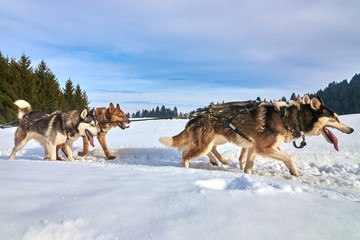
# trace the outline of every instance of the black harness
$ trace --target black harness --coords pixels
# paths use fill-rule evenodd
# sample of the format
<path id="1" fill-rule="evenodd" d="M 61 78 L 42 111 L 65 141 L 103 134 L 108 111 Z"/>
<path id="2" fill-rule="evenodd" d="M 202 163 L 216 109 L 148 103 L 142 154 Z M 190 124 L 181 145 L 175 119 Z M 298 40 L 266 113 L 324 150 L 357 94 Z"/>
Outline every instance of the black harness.
<path id="1" fill-rule="evenodd" d="M 273 102 L 271 102 L 276 111 L 279 112 L 280 116 L 280 117 L 285 128 L 286 129 L 289 131 L 293 131 L 295 129 L 290 129 L 285 122 L 285 114 L 279 109 L 275 106 L 274 106 Z M 297 146 L 295 139 L 293 142 L 293 146 L 296 148 L 300 149 L 306 146 L 305 137 L 305 135 L 304 134 L 300 134 L 302 135 L 302 143 L 301 141 L 300 146 Z M 300 133 L 304 132 L 303 131 L 302 125 L 300 119 L 300 112 L 298 109 L 297 114 L 297 119 Z"/>
<path id="2" fill-rule="evenodd" d="M 242 137 L 250 142 L 253 142 L 250 138 L 243 133 L 232 124 L 233 119 L 235 119 L 238 115 L 246 113 L 248 111 L 246 108 L 242 110 L 233 118 L 228 118 L 221 116 L 216 116 L 211 109 L 211 108 L 206 109 L 208 110 L 209 114 L 215 118 L 220 122 L 226 127 L 230 128 L 231 129 L 236 133 Z"/>
<path id="3" fill-rule="evenodd" d="M 38 121 L 47 119 L 52 117 L 58 113 L 53 113 L 55 114 L 52 114 L 46 117 L 34 120 L 31 119 L 27 117 L 26 116 L 22 118 L 24 120 L 37 127 L 37 129 L 45 135 L 45 131 L 39 126 Z M 65 128 L 67 139 L 69 139 L 69 132 L 67 127 L 65 127 Z"/>
<path id="4" fill-rule="evenodd" d="M 254 142 L 252 140 L 239 130 L 232 124 L 232 120 L 234 119 L 228 119 L 224 117 L 220 117 L 218 118 L 224 126 L 228 127 L 238 134 L 239 135 L 244 138 L 250 142 Z"/>
<path id="5" fill-rule="evenodd" d="M 237 116 L 241 114 L 247 113 L 248 109 L 249 108 L 246 108 L 240 111 L 236 117 L 232 118 L 228 118 L 221 116 L 216 116 L 210 108 L 205 109 L 208 111 L 210 115 L 217 119 L 219 121 L 226 127 L 230 128 L 231 129 L 239 135 L 250 142 L 254 142 L 251 139 L 233 125 L 232 122 Z M 285 114 L 272 104 L 273 106 L 276 111 L 280 113 L 280 117 L 284 126 L 288 131 L 292 131 L 294 129 L 289 129 L 289 128 L 285 122 Z M 306 146 L 305 137 L 304 133 L 303 135 L 302 133 L 302 139 L 303 139 L 299 146 L 297 146 L 295 139 L 293 142 L 293 146 L 296 148 L 300 149 Z M 302 123 L 301 125 L 300 116 L 300 111 L 297 111 L 297 117 L 299 129 L 300 133 L 303 132 Z"/>

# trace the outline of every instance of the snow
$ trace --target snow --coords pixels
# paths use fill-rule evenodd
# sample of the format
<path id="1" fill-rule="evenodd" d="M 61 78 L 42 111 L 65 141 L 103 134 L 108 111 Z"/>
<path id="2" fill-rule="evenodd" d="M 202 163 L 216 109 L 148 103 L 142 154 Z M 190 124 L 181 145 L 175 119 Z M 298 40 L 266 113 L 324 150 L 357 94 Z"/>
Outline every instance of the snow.
<path id="1" fill-rule="evenodd" d="M 173 136 L 183 130 L 187 120 L 162 120 L 132 123 L 128 130 L 112 129 L 106 137 L 110 152 L 116 156 L 115 160 L 107 161 L 97 140 L 87 157 L 75 157 L 76 162 L 62 161 L 43 161 L 44 151 L 37 142 L 32 141 L 22 150 L 18 152 L 14 160 L 6 160 L 12 151 L 15 128 L 0 130 L 0 239 L 104 239 L 309 239 L 360 239 L 360 135 L 357 127 L 360 122 L 360 114 L 340 116 L 341 121 L 355 129 L 354 134 L 348 135 L 333 131 L 339 140 L 339 153 L 321 136 L 307 138 L 307 145 L 303 150 L 296 149 L 290 144 L 284 144 L 282 149 L 293 155 L 302 174 L 298 177 L 291 176 L 283 163 L 269 158 L 258 157 L 253 170 L 253 175 L 246 175 L 239 170 L 238 160 L 240 149 L 232 144 L 221 145 L 217 149 L 230 161 L 230 165 L 212 166 L 206 157 L 192 160 L 189 169 L 181 168 L 181 155 L 174 149 L 166 148 L 157 139 L 163 136 Z M 74 156 L 82 147 L 82 140 L 74 142 Z"/>

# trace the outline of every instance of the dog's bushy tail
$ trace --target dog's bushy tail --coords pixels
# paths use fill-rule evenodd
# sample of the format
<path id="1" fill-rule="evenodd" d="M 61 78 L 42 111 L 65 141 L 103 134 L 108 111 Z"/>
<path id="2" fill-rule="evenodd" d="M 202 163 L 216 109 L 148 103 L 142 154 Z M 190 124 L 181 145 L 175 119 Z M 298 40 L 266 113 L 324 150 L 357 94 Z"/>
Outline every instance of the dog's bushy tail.
<path id="1" fill-rule="evenodd" d="M 20 119 L 26 114 L 32 111 L 31 105 L 26 101 L 24 100 L 18 100 L 13 103 L 19 107 L 18 118 Z"/>
<path id="2" fill-rule="evenodd" d="M 188 140 L 186 136 L 187 131 L 185 129 L 184 131 L 177 135 L 173 137 L 161 137 L 159 140 L 160 142 L 169 147 L 180 147 L 185 144 L 186 144 L 187 140 Z"/>

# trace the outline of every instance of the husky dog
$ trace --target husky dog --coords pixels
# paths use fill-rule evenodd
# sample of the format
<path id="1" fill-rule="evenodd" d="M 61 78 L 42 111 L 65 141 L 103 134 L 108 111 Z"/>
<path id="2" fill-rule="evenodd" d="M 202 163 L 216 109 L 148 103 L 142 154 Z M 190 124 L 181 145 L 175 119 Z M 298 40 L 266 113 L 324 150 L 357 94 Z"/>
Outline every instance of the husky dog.
<path id="1" fill-rule="evenodd" d="M 213 103 L 208 106 L 210 107 L 197 109 L 197 110 L 192 116 L 192 118 L 201 114 L 210 114 L 215 111 L 215 112 L 220 113 L 227 107 L 237 105 L 235 106 L 240 106 L 243 108 L 242 112 L 247 111 L 260 105 L 273 105 L 279 112 L 282 107 L 289 106 L 287 102 L 282 101 L 278 101 L 274 100 L 273 102 L 263 102 L 251 100 L 250 101 L 234 102 L 220 104 L 214 105 Z M 252 148 L 242 148 L 239 159 L 240 169 L 246 173 L 251 174 L 252 168 L 255 162 L 257 155 Z M 212 150 L 206 155 L 210 158 L 210 163 L 215 166 L 219 166 L 217 160 L 228 166 L 229 161 L 225 158 L 217 151 L 216 146 L 213 146 Z M 298 95 L 298 102 L 303 104 L 303 101 Z"/>
<path id="2" fill-rule="evenodd" d="M 252 100 L 248 100 L 250 101 L 233 102 L 218 104 L 214 105 L 216 104 L 211 103 L 208 107 L 202 108 L 197 109 L 195 113 L 192 114 L 190 121 L 196 117 L 200 115 L 211 115 L 215 114 L 218 115 L 222 115 L 224 111 L 227 108 L 231 106 L 235 106 L 239 107 L 238 110 L 240 110 L 240 107 L 242 112 L 249 111 L 247 110 L 257 107 L 262 103 L 260 101 Z M 219 166 L 218 165 L 217 159 L 225 165 L 228 165 L 230 162 L 219 153 L 216 148 L 216 145 L 214 145 L 211 150 L 207 155 L 209 159 L 211 164 L 215 166 Z M 247 149 L 243 147 L 242 151 L 244 154 L 246 160 L 246 156 L 245 154 Z"/>
<path id="3" fill-rule="evenodd" d="M 300 172 L 295 165 L 294 158 L 280 149 L 280 145 L 285 142 L 291 142 L 299 138 L 303 135 L 314 136 L 322 134 L 327 141 L 333 144 L 336 149 L 338 149 L 338 141 L 334 134 L 327 127 L 335 128 L 342 132 L 349 134 L 354 131 L 352 128 L 340 122 L 336 113 L 324 106 L 322 101 L 318 96 L 311 99 L 306 95 L 303 100 L 303 104 L 293 101 L 290 105 L 282 104 L 275 105 L 270 103 L 262 103 L 250 108 L 245 111 L 242 106 L 230 105 L 224 108 L 221 112 L 214 114 L 201 114 L 190 120 L 183 131 L 174 137 L 163 137 L 158 140 L 169 147 L 177 147 L 182 153 L 183 167 L 188 168 L 192 159 L 206 155 L 212 150 L 214 146 L 230 142 L 246 149 L 246 158 L 249 163 L 248 169 L 251 169 L 253 164 L 258 154 L 264 156 L 273 158 L 282 161 L 287 167 L 292 175 L 299 176 Z"/>
<path id="4" fill-rule="evenodd" d="M 20 123 L 15 133 L 15 145 L 9 158 L 14 160 L 16 152 L 23 148 L 29 140 L 34 139 L 38 141 L 45 149 L 46 160 L 50 160 L 52 161 L 56 160 L 56 146 L 65 143 L 69 161 L 74 161 L 72 153 L 72 148 L 73 142 L 81 136 L 86 136 L 93 145 L 93 135 L 97 136 L 99 132 L 97 126 L 97 122 L 92 112 L 87 109 L 79 110 L 72 110 L 65 112 L 56 111 L 46 112 L 33 111 L 29 103 L 23 100 L 18 100 L 14 103 L 19 107 L 18 118 L 20 119 Z"/>

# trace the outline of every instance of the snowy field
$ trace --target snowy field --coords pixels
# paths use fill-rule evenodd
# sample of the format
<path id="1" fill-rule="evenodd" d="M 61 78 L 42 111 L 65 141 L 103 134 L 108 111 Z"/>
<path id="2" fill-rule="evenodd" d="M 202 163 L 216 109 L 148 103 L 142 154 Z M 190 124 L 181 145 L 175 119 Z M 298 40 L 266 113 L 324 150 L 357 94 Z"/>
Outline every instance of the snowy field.
<path id="1" fill-rule="evenodd" d="M 206 157 L 191 161 L 190 169 L 181 168 L 181 155 L 174 149 L 166 148 L 157 139 L 163 136 L 172 136 L 183 130 L 187 120 L 163 120 L 131 123 L 128 130 L 112 129 L 106 137 L 110 152 L 116 156 L 115 160 L 107 161 L 97 139 L 88 156 L 75 158 L 76 162 L 61 161 L 51 162 L 42 160 L 44 156 L 43 148 L 33 141 L 17 154 L 15 160 L 7 160 L 12 148 L 15 128 L 0 130 L 0 240 L 24 239 L 45 240 L 68 239 L 74 240 L 143 239 L 207 239 L 289 239 L 294 240 L 327 239 L 341 240 L 360 239 L 360 114 L 340 116 L 341 121 L 355 129 L 354 134 L 348 135 L 333 131 L 339 140 L 339 153 L 321 136 L 307 138 L 307 145 L 303 150 L 296 149 L 290 144 L 284 144 L 281 148 L 294 156 L 298 167 L 302 173 L 300 177 L 292 177 L 283 163 L 270 159 L 258 157 L 253 170 L 254 175 L 246 175 L 239 170 L 238 160 L 240 149 L 230 143 L 217 148 L 232 163 L 227 166 L 212 167 Z M 81 138 L 74 143 L 74 156 L 82 148 L 82 142 Z"/>

